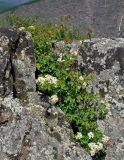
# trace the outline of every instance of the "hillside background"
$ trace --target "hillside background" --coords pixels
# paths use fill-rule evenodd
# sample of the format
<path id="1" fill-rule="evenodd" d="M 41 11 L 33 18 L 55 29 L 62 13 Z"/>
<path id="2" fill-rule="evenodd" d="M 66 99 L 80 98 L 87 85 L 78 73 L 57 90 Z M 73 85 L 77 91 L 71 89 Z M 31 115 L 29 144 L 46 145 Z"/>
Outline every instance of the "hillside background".
<path id="1" fill-rule="evenodd" d="M 14 12 L 18 15 L 22 15 L 37 16 L 42 23 L 45 23 L 51 20 L 55 23 L 59 22 L 61 17 L 63 16 L 68 17 L 68 25 L 73 28 L 80 27 L 84 33 L 86 33 L 88 28 L 93 28 L 94 33 L 94 37 L 119 37 L 117 36 L 123 37 L 124 27 L 124 0 L 92 0 L 94 1 L 88 0 L 40 0 L 35 3 L 33 3 L 26 5 L 21 6 L 17 8 Z M 5 13 L 0 15 L 2 16 L 0 17 L 4 17 Z M 12 2 L 17 1 L 15 0 L 11 0 L 11 3 Z M 10 4 L 10 1 L 6 0 L 9 2 Z M 11 7 L 12 3 L 10 5 Z"/>

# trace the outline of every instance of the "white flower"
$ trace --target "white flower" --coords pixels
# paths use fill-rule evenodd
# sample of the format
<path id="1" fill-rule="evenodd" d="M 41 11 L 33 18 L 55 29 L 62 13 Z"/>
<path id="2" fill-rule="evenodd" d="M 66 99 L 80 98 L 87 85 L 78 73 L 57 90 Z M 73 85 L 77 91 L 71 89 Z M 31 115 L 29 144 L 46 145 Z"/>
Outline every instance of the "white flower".
<path id="1" fill-rule="evenodd" d="M 35 27 L 33 26 L 29 26 L 28 29 L 35 30 Z"/>
<path id="2" fill-rule="evenodd" d="M 90 152 L 91 156 L 94 156 L 95 155 L 97 150 L 97 146 L 96 143 L 89 143 L 88 145 L 90 148 Z"/>
<path id="3" fill-rule="evenodd" d="M 41 83 L 42 85 L 45 81 L 45 78 L 41 76 L 40 77 L 39 76 L 37 80 L 36 78 L 36 83 Z"/>
<path id="4" fill-rule="evenodd" d="M 80 45 L 81 45 L 83 41 L 81 40 L 79 41 Z"/>
<path id="5" fill-rule="evenodd" d="M 45 77 L 40 76 L 39 78 L 38 76 L 38 80 L 37 78 L 36 83 L 38 83 L 42 84 L 46 82 L 51 84 L 55 84 L 53 85 L 57 86 L 57 81 L 56 77 L 54 77 L 50 75 L 45 75 Z"/>
<path id="6" fill-rule="evenodd" d="M 97 144 L 97 151 L 99 151 L 103 149 L 103 144 L 99 142 Z"/>
<path id="7" fill-rule="evenodd" d="M 91 156 L 94 156 L 96 154 L 95 150 L 91 150 L 90 153 Z"/>
<path id="8" fill-rule="evenodd" d="M 75 137 L 77 140 L 82 138 L 82 133 L 78 132 L 77 131 L 77 135 Z"/>
<path id="9" fill-rule="evenodd" d="M 93 150 L 95 149 L 96 151 L 97 147 L 96 143 L 89 143 L 88 145 L 92 151 Z"/>
<path id="10" fill-rule="evenodd" d="M 70 57 L 70 60 L 74 60 L 74 58 Z"/>
<path id="11" fill-rule="evenodd" d="M 82 75 L 81 77 L 80 75 L 79 80 L 83 81 L 84 79 Z"/>
<path id="12" fill-rule="evenodd" d="M 95 143 L 89 143 L 88 145 L 90 148 L 90 152 L 91 156 L 93 156 L 99 151 L 103 149 L 103 144 L 99 142 L 97 144 Z"/>
<path id="13" fill-rule="evenodd" d="M 57 85 L 57 78 L 50 75 L 45 75 L 45 78 L 47 82 L 53 84 Z"/>
<path id="14" fill-rule="evenodd" d="M 59 62 L 64 62 L 65 60 L 64 61 L 61 57 L 56 60 Z"/>
<path id="15" fill-rule="evenodd" d="M 85 86 L 86 88 L 87 85 L 86 81 L 85 83 L 84 81 L 83 86 Z"/>
<path id="16" fill-rule="evenodd" d="M 83 76 L 79 76 L 79 80 L 81 81 L 85 81 L 84 80 Z M 86 88 L 87 84 L 86 82 L 85 82 L 83 82 L 83 86 L 85 86 Z"/>
<path id="17" fill-rule="evenodd" d="M 88 135 L 89 139 L 94 138 L 94 133 L 93 132 L 89 132 Z"/>
<path id="18" fill-rule="evenodd" d="M 81 86 L 78 86 L 77 89 L 80 90 L 81 88 Z"/>
<path id="19" fill-rule="evenodd" d="M 106 94 L 105 97 L 105 99 L 109 101 L 110 100 L 111 102 L 112 99 L 113 98 L 108 95 L 110 94 Z"/>
<path id="20" fill-rule="evenodd" d="M 57 95 L 52 95 L 49 99 L 50 103 L 54 105 L 55 104 L 57 103 L 59 99 Z"/>
<path id="21" fill-rule="evenodd" d="M 110 137 L 106 136 L 105 134 L 102 138 L 102 142 L 105 143 L 107 143 L 110 139 Z"/>
<path id="22" fill-rule="evenodd" d="M 21 27 L 20 26 L 19 31 L 24 31 L 25 29 L 25 27 Z"/>
<path id="23" fill-rule="evenodd" d="M 99 101 L 103 104 L 106 102 L 103 100 Z"/>
<path id="24" fill-rule="evenodd" d="M 77 56 L 78 55 L 78 51 L 71 49 L 70 52 L 72 55 Z"/>

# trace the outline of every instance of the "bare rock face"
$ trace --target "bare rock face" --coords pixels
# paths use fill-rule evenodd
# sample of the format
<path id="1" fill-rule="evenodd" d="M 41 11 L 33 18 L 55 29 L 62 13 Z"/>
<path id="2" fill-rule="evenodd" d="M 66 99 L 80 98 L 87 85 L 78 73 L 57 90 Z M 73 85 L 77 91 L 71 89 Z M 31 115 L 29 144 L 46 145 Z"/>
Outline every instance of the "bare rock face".
<path id="1" fill-rule="evenodd" d="M 69 125 L 66 121 L 65 116 L 61 110 L 55 107 L 50 105 L 47 100 L 43 100 L 42 95 L 40 95 L 36 92 L 35 73 L 35 59 L 33 49 L 33 44 L 29 33 L 21 32 L 16 30 L 8 29 L 0 29 L 0 160 L 64 160 L 90 160 L 91 158 L 79 145 L 72 142 L 73 133 Z"/>
<path id="2" fill-rule="evenodd" d="M 33 92 L 34 90 L 34 93 L 36 88 L 35 79 L 35 74 L 34 76 L 35 68 L 35 58 L 33 52 L 33 46 L 32 41 L 30 37 L 31 36 L 26 33 L 20 33 L 16 31 L 12 30 L 5 29 L 1 29 L 0 32 L 0 81 L 1 85 L 0 90 L 0 96 L 3 96 L 13 93 L 14 98 L 21 96 L 24 96 L 25 93 L 30 91 Z"/>

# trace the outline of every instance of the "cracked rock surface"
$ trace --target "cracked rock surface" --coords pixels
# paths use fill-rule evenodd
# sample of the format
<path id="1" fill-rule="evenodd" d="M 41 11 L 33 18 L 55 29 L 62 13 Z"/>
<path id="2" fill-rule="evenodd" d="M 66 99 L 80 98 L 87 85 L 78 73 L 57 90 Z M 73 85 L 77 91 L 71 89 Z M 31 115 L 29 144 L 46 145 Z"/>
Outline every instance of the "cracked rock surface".
<path id="1" fill-rule="evenodd" d="M 33 48 L 33 44 L 29 33 L 22 32 L 12 29 L 0 29 L 0 160 L 64 160 L 90 160 L 91 158 L 80 146 L 79 144 L 75 144 L 72 140 L 74 135 L 69 125 L 66 121 L 64 113 L 59 109 L 53 106 L 51 106 L 48 117 L 45 112 L 49 110 L 49 104 L 47 101 L 43 100 L 42 95 L 37 92 L 36 93 L 35 73 L 35 58 Z"/>
<path id="2" fill-rule="evenodd" d="M 105 135 L 109 136 L 111 138 L 109 142 L 107 147 L 105 160 L 124 160 L 124 40 L 123 38 L 119 38 L 111 39 L 101 38 L 103 39 L 94 39 L 90 41 L 92 42 L 86 42 L 88 46 L 87 50 L 85 52 L 85 58 L 83 58 L 83 62 L 90 67 L 84 67 L 84 72 L 88 73 L 92 70 L 96 72 L 96 77 L 94 82 L 93 85 L 94 92 L 96 92 L 99 90 L 100 93 L 108 105 L 109 112 L 105 120 L 103 121 L 98 121 L 99 128 L 103 131 Z"/>

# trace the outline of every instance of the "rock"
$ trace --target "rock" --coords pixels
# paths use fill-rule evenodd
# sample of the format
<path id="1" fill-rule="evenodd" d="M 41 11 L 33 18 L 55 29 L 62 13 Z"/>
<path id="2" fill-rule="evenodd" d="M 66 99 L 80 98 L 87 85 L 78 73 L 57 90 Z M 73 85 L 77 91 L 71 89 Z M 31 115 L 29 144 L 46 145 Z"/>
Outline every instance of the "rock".
<path id="1" fill-rule="evenodd" d="M 66 120 L 64 113 L 58 108 L 54 106 L 51 106 L 41 93 L 36 92 L 35 73 L 35 58 L 33 48 L 33 44 L 29 33 L 12 29 L 0 29 L 0 159 L 11 160 L 11 159 L 18 160 L 55 160 L 53 159 L 62 160 L 88 160 L 92 159 L 89 154 L 84 151 L 78 143 L 74 143 L 72 140 L 74 136 L 69 124 Z M 89 74 L 95 71 L 96 75 L 93 83 L 91 84 L 92 92 L 100 92 L 102 98 L 108 105 L 109 112 L 104 121 L 98 120 L 98 127 L 103 133 L 111 138 L 107 145 L 105 160 L 123 160 L 124 154 L 124 82 L 124 38 L 109 39 L 103 38 L 101 39 L 93 39 L 90 41 L 86 40 L 83 45 L 79 41 L 68 44 L 61 42 L 55 42 L 55 54 L 59 54 L 59 46 L 60 48 L 60 52 L 68 53 L 64 49 L 65 46 L 74 51 L 79 51 L 78 62 L 83 74 Z M 82 45 L 88 46 L 85 49 Z"/>
<path id="2" fill-rule="evenodd" d="M 104 39 L 92 39 L 91 42 L 86 42 L 89 47 L 88 47 L 86 51 L 82 52 L 82 57 L 84 52 L 85 54 L 84 58 L 83 56 L 83 63 L 87 64 L 86 65 L 86 66 L 90 66 L 90 69 L 89 68 L 84 67 L 84 72 L 89 73 L 91 69 L 96 72 L 96 76 L 95 80 L 93 84 L 94 92 L 100 91 L 101 95 L 108 105 L 109 113 L 105 120 L 103 124 L 104 125 L 99 127 L 101 128 L 102 126 L 104 134 L 110 137 L 111 137 L 111 139 L 110 143 L 107 148 L 106 153 L 106 160 L 123 160 L 124 154 L 123 145 L 124 147 L 124 93 L 124 39 L 120 38 L 111 39 L 107 39 L 103 38 Z"/>
<path id="3" fill-rule="evenodd" d="M 26 92 L 35 92 L 36 87 L 35 80 L 35 74 L 34 76 L 35 68 L 35 58 L 33 52 L 33 44 L 31 38 L 30 38 L 28 33 L 22 32 L 23 33 L 19 32 L 15 31 L 16 30 L 1 29 L 0 32 L 0 49 L 1 47 L 0 54 L 0 81 L 1 85 L 0 90 L 0 95 L 3 96 L 13 93 L 13 96 L 16 97 L 25 96 Z"/>
<path id="4" fill-rule="evenodd" d="M 62 54 L 67 54 L 64 50 L 64 47 L 71 49 L 69 50 L 79 51 L 78 59 L 78 63 L 83 74 L 88 75 L 95 72 L 96 75 L 94 80 L 91 84 L 91 89 L 88 91 L 91 91 L 95 93 L 99 92 L 101 94 L 102 98 L 106 103 L 109 111 L 107 116 L 105 120 L 103 121 L 99 120 L 98 122 L 98 126 L 101 131 L 106 135 L 110 137 L 111 139 L 108 144 L 107 147 L 105 160 L 123 160 L 124 154 L 124 99 L 124 39 L 122 38 L 112 38 L 114 39 L 106 38 L 94 38 L 90 41 L 88 40 L 84 41 L 83 46 L 79 41 L 75 41 L 71 43 L 67 44 L 65 44 L 61 42 L 60 41 L 60 45 L 58 44 L 59 42 L 54 45 L 55 47 L 55 53 L 61 54 L 62 50 L 65 52 Z M 59 51 L 58 45 L 61 46 Z M 62 48 L 62 44 L 63 44 L 63 49 Z M 101 157 L 97 158 L 98 159 Z"/>
<path id="5" fill-rule="evenodd" d="M 43 95 L 36 92 L 35 73 L 35 58 L 33 48 L 33 44 L 29 33 L 12 29 L 0 29 L 0 93 L 0 159 L 7 160 L 58 160 L 91 160 L 90 155 L 83 150 L 81 146 L 71 141 L 74 136 L 69 124 L 66 121 L 64 113 L 59 109 L 53 106 L 52 105 L 50 109 L 47 100 L 43 100 Z M 46 114 L 46 111 L 49 111 L 49 114 Z"/>

